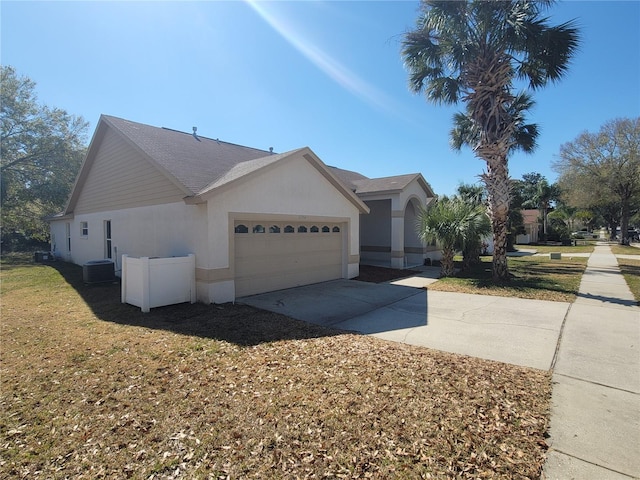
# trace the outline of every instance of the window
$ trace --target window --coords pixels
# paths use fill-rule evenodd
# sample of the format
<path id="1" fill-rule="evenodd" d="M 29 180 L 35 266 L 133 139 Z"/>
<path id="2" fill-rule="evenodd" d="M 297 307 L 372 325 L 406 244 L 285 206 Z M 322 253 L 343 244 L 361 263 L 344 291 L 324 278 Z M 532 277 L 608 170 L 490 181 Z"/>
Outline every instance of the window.
<path id="1" fill-rule="evenodd" d="M 240 224 L 235 227 L 235 233 L 248 233 L 248 228 L 246 225 Z"/>
<path id="2" fill-rule="evenodd" d="M 286 225 L 284 229 L 284 233 L 294 233 L 295 231 L 294 227 L 290 225 Z"/>
<path id="3" fill-rule="evenodd" d="M 81 236 L 84 237 L 88 237 L 88 233 L 89 231 L 88 226 L 88 222 L 86 221 L 82 221 L 80 222 Z"/>
<path id="4" fill-rule="evenodd" d="M 66 222 L 65 227 L 66 240 L 67 252 L 70 253 L 71 251 L 71 224 Z"/>
<path id="5" fill-rule="evenodd" d="M 319 228 L 315 225 L 311 227 L 310 232 L 314 233 L 318 233 L 319 232 Z"/>
<path id="6" fill-rule="evenodd" d="M 104 220 L 105 246 L 105 258 L 112 259 L 112 237 L 111 224 L 111 220 Z"/>
<path id="7" fill-rule="evenodd" d="M 330 228 L 327 226 L 323 226 L 322 228 L 322 232 L 324 233 L 328 233 L 330 232 Z"/>
<path id="8" fill-rule="evenodd" d="M 281 231 L 280 227 L 277 225 L 272 225 L 269 229 L 269 233 L 280 233 Z"/>
<path id="9" fill-rule="evenodd" d="M 258 224 L 253 227 L 253 233 L 265 233 L 265 228 L 263 225 L 259 224 Z"/>
<path id="10" fill-rule="evenodd" d="M 301 226 L 298 227 L 298 233 L 307 233 L 307 231 L 308 231 L 306 226 L 301 225 Z"/>
<path id="11" fill-rule="evenodd" d="M 334 226 L 332 230 L 335 233 L 339 233 L 340 231 L 340 227 L 336 226 Z"/>

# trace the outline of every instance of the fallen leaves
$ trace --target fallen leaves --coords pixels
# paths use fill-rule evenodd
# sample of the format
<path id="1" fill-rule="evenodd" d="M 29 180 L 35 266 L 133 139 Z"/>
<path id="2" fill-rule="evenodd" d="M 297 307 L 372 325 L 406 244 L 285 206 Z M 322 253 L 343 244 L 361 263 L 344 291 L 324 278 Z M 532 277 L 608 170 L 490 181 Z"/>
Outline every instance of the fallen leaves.
<path id="1" fill-rule="evenodd" d="M 544 372 L 325 330 L 244 306 L 178 306 L 143 315 L 137 309 L 107 304 L 107 300 L 118 302 L 117 291 L 101 290 L 99 303 L 86 303 L 62 278 L 52 278 L 50 287 L 63 295 L 49 294 L 35 302 L 18 287 L 3 294 L 3 338 L 11 339 L 2 348 L 0 439 L 0 473 L 3 477 L 144 478 L 538 478 L 544 458 L 551 380 Z M 74 316 L 49 314 L 73 299 Z M 245 330 L 252 342 L 229 342 Z M 26 274 L 19 269 L 3 272 L 3 280 L 11 282 L 13 273 Z"/>

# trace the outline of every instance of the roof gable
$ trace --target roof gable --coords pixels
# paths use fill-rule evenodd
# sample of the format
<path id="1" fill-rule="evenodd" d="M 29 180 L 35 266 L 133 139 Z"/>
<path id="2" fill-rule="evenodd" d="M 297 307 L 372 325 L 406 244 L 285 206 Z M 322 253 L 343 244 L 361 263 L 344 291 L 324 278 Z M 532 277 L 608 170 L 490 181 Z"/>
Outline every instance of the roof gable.
<path id="1" fill-rule="evenodd" d="M 213 182 L 226 174 L 234 167 L 240 163 L 268 156 L 271 152 L 224 142 L 169 129 L 150 126 L 110 116 L 100 117 L 148 155 L 157 165 L 174 178 L 192 194 L 196 194 L 200 192 Z"/>
<path id="2" fill-rule="evenodd" d="M 102 115 L 97 126 L 64 213 L 69 214 L 73 212 L 107 132 L 114 132 L 119 138 L 172 182 L 183 194 L 183 199 L 193 203 L 200 203 L 205 195 L 269 167 L 299 154 L 316 167 L 334 186 L 363 212 L 368 212 L 368 208 L 360 199 L 329 171 L 327 166 L 307 147 L 282 154 L 243 146 L 164 128 L 155 127 L 130 121 L 112 116 Z"/>
<path id="3" fill-rule="evenodd" d="M 206 201 L 209 197 L 225 190 L 243 180 L 247 180 L 253 176 L 272 168 L 286 167 L 287 162 L 303 159 L 308 162 L 322 175 L 344 196 L 363 213 L 369 213 L 369 208 L 338 178 L 332 172 L 315 154 L 308 146 L 292 151 L 268 156 L 238 164 L 220 178 L 210 184 L 199 194 L 189 199 L 189 203 L 198 203 Z"/>

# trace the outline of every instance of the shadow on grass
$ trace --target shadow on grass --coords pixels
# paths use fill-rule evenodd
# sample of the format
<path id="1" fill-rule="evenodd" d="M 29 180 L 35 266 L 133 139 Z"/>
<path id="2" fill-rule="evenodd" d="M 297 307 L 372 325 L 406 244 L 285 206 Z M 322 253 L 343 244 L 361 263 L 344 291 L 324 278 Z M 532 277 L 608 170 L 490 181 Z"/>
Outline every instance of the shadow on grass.
<path id="1" fill-rule="evenodd" d="M 526 258 L 509 258 L 509 270 L 511 275 L 508 281 L 497 281 L 492 278 L 491 262 L 484 261 L 474 266 L 468 270 L 459 272 L 455 277 L 463 280 L 470 285 L 480 290 L 501 289 L 507 289 L 514 292 L 547 291 L 573 295 L 577 295 L 581 277 L 586 267 L 586 260 L 582 263 L 558 263 L 545 260 L 535 260 L 530 257 Z"/>
<path id="2" fill-rule="evenodd" d="M 119 282 L 87 285 L 83 282 L 82 267 L 67 262 L 56 262 L 47 264 L 58 271 L 63 277 L 77 292 L 100 320 L 126 325 L 165 330 L 180 334 L 220 340 L 243 346 L 251 346 L 275 341 L 316 338 L 339 335 L 345 332 L 309 324 L 279 314 L 258 309 L 245 305 L 224 304 L 220 305 L 192 304 L 180 304 L 154 308 L 148 313 L 142 313 L 139 307 L 121 303 L 121 292 Z"/>

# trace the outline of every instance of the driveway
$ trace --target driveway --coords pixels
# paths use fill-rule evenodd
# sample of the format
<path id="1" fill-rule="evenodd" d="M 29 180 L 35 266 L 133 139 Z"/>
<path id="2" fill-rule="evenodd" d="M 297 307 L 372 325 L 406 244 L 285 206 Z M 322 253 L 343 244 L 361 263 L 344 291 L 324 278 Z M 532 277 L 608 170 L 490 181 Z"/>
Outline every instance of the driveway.
<path id="1" fill-rule="evenodd" d="M 351 280 L 339 280 L 241 298 L 236 301 L 314 324 L 371 335 L 383 339 L 544 370 L 548 370 L 553 363 L 562 324 L 569 307 L 569 303 L 432 291 L 421 288 L 430 281 L 420 276 L 393 283 L 375 284 Z"/>

